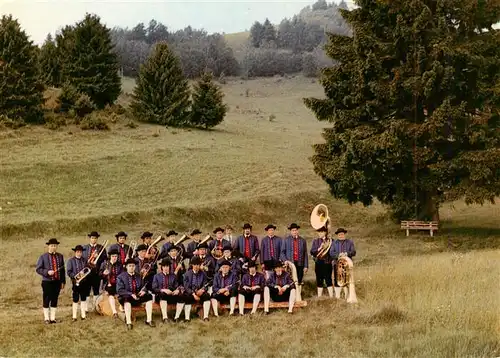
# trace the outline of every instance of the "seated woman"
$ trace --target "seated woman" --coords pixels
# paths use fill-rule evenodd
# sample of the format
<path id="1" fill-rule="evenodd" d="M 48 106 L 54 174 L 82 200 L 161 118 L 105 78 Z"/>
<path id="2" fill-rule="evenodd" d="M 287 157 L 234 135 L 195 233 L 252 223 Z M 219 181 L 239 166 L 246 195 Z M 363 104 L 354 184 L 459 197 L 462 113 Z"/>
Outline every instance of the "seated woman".
<path id="1" fill-rule="evenodd" d="M 293 313 L 293 308 L 296 297 L 296 288 L 289 274 L 284 270 L 285 264 L 279 261 L 274 266 L 274 271 L 269 278 L 264 289 L 264 310 L 265 314 L 269 314 L 269 307 L 271 298 L 275 302 L 289 302 L 288 313 Z"/>
<path id="2" fill-rule="evenodd" d="M 172 263 L 170 259 L 166 258 L 160 262 L 161 271 L 154 276 L 152 286 L 153 291 L 155 294 L 156 300 L 159 304 L 161 309 L 162 317 L 164 323 L 168 322 L 168 311 L 167 313 L 168 304 L 176 304 L 176 311 L 174 319 L 178 319 L 183 309 L 183 304 L 179 302 L 182 286 L 180 286 L 176 276 L 173 272 L 170 272 L 170 268 Z"/>
<path id="3" fill-rule="evenodd" d="M 216 273 L 214 278 L 212 298 L 211 299 L 214 315 L 218 318 L 218 303 L 230 303 L 230 311 L 229 315 L 233 315 L 235 310 L 236 302 L 236 298 L 238 294 L 238 286 L 237 288 L 238 279 L 236 274 L 230 271 L 231 267 L 231 261 L 225 260 L 220 263 L 220 267 L 221 271 Z"/>

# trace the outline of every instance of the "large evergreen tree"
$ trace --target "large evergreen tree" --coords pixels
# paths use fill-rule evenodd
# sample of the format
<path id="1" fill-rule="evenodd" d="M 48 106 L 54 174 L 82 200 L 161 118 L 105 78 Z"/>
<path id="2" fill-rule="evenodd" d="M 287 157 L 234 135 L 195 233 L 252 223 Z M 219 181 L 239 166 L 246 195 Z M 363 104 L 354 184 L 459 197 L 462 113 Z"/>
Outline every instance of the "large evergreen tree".
<path id="1" fill-rule="evenodd" d="M 8 16 L 3 15 L 0 21 L 0 115 L 6 116 L 12 120 L 23 121 L 33 123 L 42 121 L 43 117 L 42 107 L 44 87 L 39 78 L 38 67 L 37 49 L 29 39 L 25 31 L 21 29 L 19 22 L 10 15 Z"/>
<path id="2" fill-rule="evenodd" d="M 215 84 L 211 73 L 205 72 L 198 81 L 194 88 L 193 97 L 193 101 L 190 116 L 190 120 L 189 124 L 196 127 L 201 127 L 207 129 L 222 123 L 226 114 L 228 107 L 224 104 L 223 99 L 224 95 L 219 86 Z"/>
<path id="3" fill-rule="evenodd" d="M 101 23 L 100 19 L 97 15 L 86 14 L 85 18 L 74 26 L 65 28 L 57 40 L 59 53 L 64 58 L 62 69 L 62 81 L 69 83 L 82 93 L 88 95 L 97 108 L 102 108 L 108 104 L 112 104 L 118 97 L 121 91 L 121 80 L 118 72 L 119 70 L 118 57 L 114 51 L 111 40 L 110 29 Z"/>
<path id="4" fill-rule="evenodd" d="M 322 80 L 326 99 L 307 98 L 305 102 L 319 120 L 332 122 L 333 126 L 324 130 L 325 143 L 315 145 L 314 170 L 327 182 L 334 197 L 370 205 L 374 198 L 390 206 L 396 219 L 438 219 L 440 202 L 464 198 L 468 204 L 492 201 L 500 194 L 500 32 L 491 28 L 499 19 L 499 2 L 464 0 L 397 0 L 391 1 L 359 0 L 357 10 L 339 10 L 355 32 L 353 38 L 331 34 L 327 50 L 328 55 L 341 64 L 324 70 Z"/>
<path id="5" fill-rule="evenodd" d="M 60 86 L 60 74 L 61 60 L 58 55 L 58 52 L 55 41 L 53 39 L 51 34 L 48 34 L 46 39 L 40 50 L 39 55 L 39 66 L 41 77 L 41 79 L 46 85 L 55 87 Z"/>
<path id="6" fill-rule="evenodd" d="M 188 82 L 183 73 L 180 61 L 165 42 L 160 42 L 155 47 L 147 61 L 141 67 L 134 91 L 131 107 L 133 113 L 137 120 L 170 126 L 180 126 L 185 125 L 188 121 L 188 114 L 190 102 L 189 98 L 190 94 L 189 86 Z"/>

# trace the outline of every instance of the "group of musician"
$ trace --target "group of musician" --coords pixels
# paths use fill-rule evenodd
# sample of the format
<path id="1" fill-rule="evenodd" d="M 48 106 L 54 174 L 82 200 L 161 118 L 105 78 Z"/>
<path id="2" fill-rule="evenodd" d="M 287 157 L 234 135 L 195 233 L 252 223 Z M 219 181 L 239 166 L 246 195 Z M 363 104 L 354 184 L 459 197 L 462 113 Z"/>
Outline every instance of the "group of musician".
<path id="1" fill-rule="evenodd" d="M 215 318 L 219 316 L 219 304 L 229 305 L 229 315 L 234 315 L 237 301 L 239 314 L 244 315 L 245 302 L 253 303 L 250 314 L 255 314 L 259 304 L 263 298 L 265 314 L 269 314 L 270 302 L 288 302 L 288 312 L 292 314 L 294 304 L 303 284 L 303 278 L 308 269 L 308 259 L 307 242 L 299 233 L 300 226 L 295 223 L 288 225 L 289 234 L 284 238 L 275 235 L 276 226 L 271 224 L 265 227 L 266 235 L 260 241 L 252 232 L 252 225 L 247 223 L 242 226 L 243 235 L 233 236 L 232 226 L 214 228 L 215 238 L 208 236 L 202 240 L 202 233 L 198 228 L 178 239 L 178 233 L 173 230 L 154 241 L 152 232 L 144 232 L 141 236 L 142 244 L 127 245 L 127 233 L 121 231 L 115 235 L 116 241 L 106 252 L 107 241 L 102 245 L 98 243 L 99 233 L 94 230 L 88 234 L 89 244 L 72 247 L 74 254 L 65 264 L 63 255 L 56 251 L 60 242 L 54 238 L 47 241 L 48 251 L 40 256 L 36 265 L 36 272 L 42 277 L 44 323 L 56 323 L 56 314 L 60 290 L 64 288 L 67 274 L 72 282 L 72 319 L 77 322 L 79 310 L 81 320 L 86 319 L 89 299 L 92 293 L 94 309 L 102 287 L 105 291 L 114 317 L 118 317 L 116 299 L 125 313 L 127 328 L 132 330 L 132 307 L 144 304 L 147 325 L 155 327 L 152 317 L 154 300 L 159 303 L 163 322 L 169 322 L 167 309 L 169 304 L 175 305 L 174 322 L 178 322 L 184 311 L 184 321 L 189 321 L 193 304 L 202 304 L 203 320 L 208 321 L 211 307 Z M 341 289 L 336 283 L 334 271 L 338 257 L 344 255 L 352 258 L 356 253 L 353 241 L 345 238 L 347 231 L 341 227 L 335 231 L 336 240 L 327 237 L 327 227 L 316 230 L 318 237 L 313 240 L 310 254 L 315 262 L 317 294 L 321 298 L 325 285 L 330 297 L 340 298 Z M 286 268 L 288 263 L 293 263 L 297 275 L 295 283 Z M 192 239 L 186 248 L 182 242 L 187 239 Z M 155 243 L 165 240 L 160 249 Z M 259 260 L 261 272 L 257 271 Z"/>

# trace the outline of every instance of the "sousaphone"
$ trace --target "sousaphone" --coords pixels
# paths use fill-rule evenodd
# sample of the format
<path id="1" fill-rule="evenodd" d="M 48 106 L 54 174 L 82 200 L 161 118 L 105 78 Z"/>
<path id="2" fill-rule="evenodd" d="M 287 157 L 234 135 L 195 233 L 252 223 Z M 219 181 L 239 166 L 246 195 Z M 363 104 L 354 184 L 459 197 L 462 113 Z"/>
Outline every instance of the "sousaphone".
<path id="1" fill-rule="evenodd" d="M 327 233 L 326 239 L 319 249 L 316 258 L 320 259 L 326 255 L 330 250 L 332 243 L 332 239 L 327 236 L 330 230 L 331 224 L 331 219 L 330 219 L 327 206 L 323 204 L 318 204 L 313 210 L 311 214 L 310 221 L 313 228 L 317 230 L 321 228 L 326 227 Z"/>

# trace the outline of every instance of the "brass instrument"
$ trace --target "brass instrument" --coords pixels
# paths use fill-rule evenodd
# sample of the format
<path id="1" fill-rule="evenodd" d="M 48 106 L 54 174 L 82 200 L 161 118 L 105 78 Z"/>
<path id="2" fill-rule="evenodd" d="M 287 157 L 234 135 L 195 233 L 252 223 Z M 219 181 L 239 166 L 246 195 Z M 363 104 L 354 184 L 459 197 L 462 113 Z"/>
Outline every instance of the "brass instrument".
<path id="1" fill-rule="evenodd" d="M 97 263 L 100 257 L 105 250 L 108 244 L 108 240 L 106 240 L 103 244 L 101 249 L 100 249 L 98 253 L 97 250 L 93 252 L 90 256 L 88 260 L 88 265 L 92 267 L 92 266 L 96 266 Z"/>
<path id="2" fill-rule="evenodd" d="M 209 233 L 205 238 L 198 243 L 198 245 L 201 244 L 205 243 L 212 239 L 213 239 Z"/>
<path id="3" fill-rule="evenodd" d="M 321 245 L 318 251 L 316 258 L 321 259 L 329 253 L 333 240 L 327 236 L 330 229 L 331 224 L 331 220 L 328 213 L 328 209 L 326 205 L 322 204 L 318 204 L 313 210 L 310 217 L 311 226 L 317 230 L 325 226 L 327 230 L 325 241 Z"/>
<path id="4" fill-rule="evenodd" d="M 178 246 L 179 245 L 183 242 L 189 239 L 189 238 L 186 234 L 182 235 L 180 239 L 173 243 L 174 246 Z M 182 258 L 184 254 L 184 251 L 182 247 L 180 247 L 180 253 L 179 251 L 178 256 Z"/>
<path id="5" fill-rule="evenodd" d="M 218 250 L 217 245 L 216 243 L 211 251 L 211 255 L 217 260 L 221 259 L 223 256 L 223 249 L 219 249 Z"/>
<path id="6" fill-rule="evenodd" d="M 133 239 L 130 243 L 129 248 L 127 251 L 127 254 L 125 260 L 127 260 L 132 257 L 134 253 L 137 246 L 137 242 L 134 240 Z"/>
<path id="7" fill-rule="evenodd" d="M 344 255 L 340 255 L 337 261 L 336 266 L 337 269 L 336 276 L 338 286 L 343 287 L 346 294 L 346 301 L 349 303 L 358 303 L 355 289 L 353 270 L 353 262 L 348 256 Z"/>
<path id="8" fill-rule="evenodd" d="M 285 261 L 285 266 L 286 270 L 290 275 L 295 285 L 296 291 L 296 301 L 302 301 L 301 294 L 301 287 L 298 280 L 298 276 L 296 267 L 294 263 L 290 261 Z"/>
<path id="9" fill-rule="evenodd" d="M 87 276 L 91 273 L 91 269 L 88 267 L 84 267 L 81 271 L 76 274 L 75 277 L 74 276 L 76 286 L 79 286 L 79 283 Z"/>
<path id="10" fill-rule="evenodd" d="M 147 275 L 151 269 L 152 268 L 152 264 L 150 263 L 145 263 L 143 267 L 141 268 L 140 273 L 142 279 L 144 279 Z"/>

